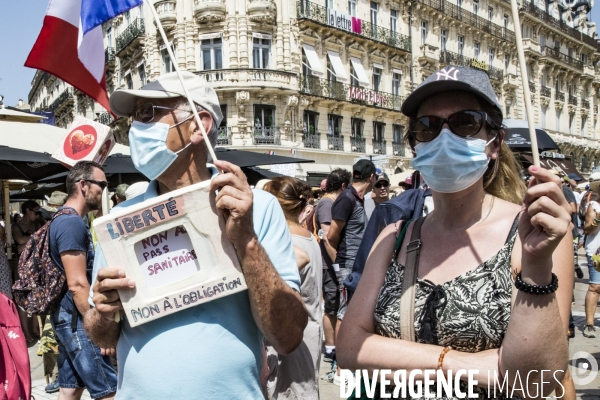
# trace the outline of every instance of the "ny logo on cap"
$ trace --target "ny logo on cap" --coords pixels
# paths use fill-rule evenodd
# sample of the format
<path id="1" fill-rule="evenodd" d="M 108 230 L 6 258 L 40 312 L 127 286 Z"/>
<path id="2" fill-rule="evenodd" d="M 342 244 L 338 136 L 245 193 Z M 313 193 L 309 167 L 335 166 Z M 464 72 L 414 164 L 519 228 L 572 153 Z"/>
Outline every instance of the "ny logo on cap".
<path id="1" fill-rule="evenodd" d="M 439 71 L 436 73 L 437 77 L 436 81 L 439 81 L 441 77 L 445 80 L 451 79 L 452 80 L 458 80 L 457 75 L 460 71 L 454 67 L 453 67 L 448 70 L 444 69 Z"/>

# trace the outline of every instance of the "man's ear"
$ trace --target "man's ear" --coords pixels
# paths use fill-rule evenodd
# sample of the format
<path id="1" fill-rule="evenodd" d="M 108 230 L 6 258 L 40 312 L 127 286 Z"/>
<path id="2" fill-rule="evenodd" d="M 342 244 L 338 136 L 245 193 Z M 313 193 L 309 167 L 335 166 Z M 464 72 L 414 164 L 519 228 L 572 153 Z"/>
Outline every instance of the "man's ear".
<path id="1" fill-rule="evenodd" d="M 194 117 L 189 125 L 191 130 L 190 139 L 191 143 L 196 144 L 203 140 L 203 136 L 201 130 L 198 126 Z M 207 136 L 212 129 L 213 125 L 213 119 L 211 115 L 208 111 L 204 110 L 198 113 L 204 127 Z"/>

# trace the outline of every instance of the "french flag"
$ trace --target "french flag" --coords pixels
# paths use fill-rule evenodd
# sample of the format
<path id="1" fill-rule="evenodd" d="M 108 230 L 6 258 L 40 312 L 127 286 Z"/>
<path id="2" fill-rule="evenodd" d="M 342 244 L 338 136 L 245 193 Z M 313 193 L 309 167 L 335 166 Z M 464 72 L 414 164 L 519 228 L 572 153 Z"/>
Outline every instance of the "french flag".
<path id="1" fill-rule="evenodd" d="M 25 66 L 41 70 L 56 76 L 92 98 L 106 109 L 110 111 L 105 79 L 105 59 L 102 24 L 120 14 L 143 3 L 143 0 L 50 0 L 49 4 L 41 31 L 26 61 Z"/>

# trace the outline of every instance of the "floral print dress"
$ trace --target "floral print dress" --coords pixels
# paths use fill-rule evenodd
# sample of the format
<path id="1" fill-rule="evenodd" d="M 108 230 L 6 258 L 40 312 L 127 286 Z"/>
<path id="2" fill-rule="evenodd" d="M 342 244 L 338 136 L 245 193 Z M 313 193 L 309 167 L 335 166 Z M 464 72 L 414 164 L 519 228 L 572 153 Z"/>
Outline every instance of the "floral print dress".
<path id="1" fill-rule="evenodd" d="M 475 268 L 441 285 L 435 285 L 429 281 L 418 278 L 415 293 L 415 340 L 420 343 L 425 343 L 452 347 L 452 349 L 464 352 L 477 352 L 500 347 L 507 329 L 510 317 L 513 282 L 511 271 L 511 256 L 517 233 L 517 219 L 515 219 L 505 244 L 495 255 Z M 404 267 L 396 262 L 398 250 L 395 250 L 382 287 L 379 294 L 374 314 L 376 333 L 385 337 L 400 338 L 400 328 L 399 310 L 404 272 Z M 487 399 L 487 389 L 476 387 L 480 399 Z M 466 382 L 461 382 L 462 389 L 466 389 Z M 496 398 L 504 399 L 498 392 Z M 434 385 L 431 391 L 437 390 Z"/>

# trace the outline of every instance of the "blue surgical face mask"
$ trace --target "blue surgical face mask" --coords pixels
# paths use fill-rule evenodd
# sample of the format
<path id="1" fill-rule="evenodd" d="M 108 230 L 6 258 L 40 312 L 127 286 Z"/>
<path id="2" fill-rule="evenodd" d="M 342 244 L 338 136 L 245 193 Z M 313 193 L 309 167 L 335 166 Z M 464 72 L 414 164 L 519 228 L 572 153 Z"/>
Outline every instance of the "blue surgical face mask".
<path id="1" fill-rule="evenodd" d="M 485 151 L 486 146 L 496 138 L 487 142 L 481 139 L 460 137 L 454 134 L 448 129 L 443 129 L 437 138 L 429 142 L 422 142 L 415 146 L 416 157 L 411 162 L 412 167 L 420 172 L 428 186 L 434 191 L 444 193 L 453 193 L 461 191 L 471 186 L 483 176 L 488 167 L 489 159 Z"/>
<path id="2" fill-rule="evenodd" d="M 178 154 L 189 146 L 191 142 L 175 153 L 166 147 L 166 140 L 170 129 L 188 120 L 187 119 L 175 125 L 171 126 L 167 124 L 157 122 L 153 123 L 144 123 L 137 121 L 133 121 L 129 131 L 129 137 L 131 156 L 134 167 L 151 180 L 155 180 L 166 171 L 171 164 L 176 160 Z"/>

